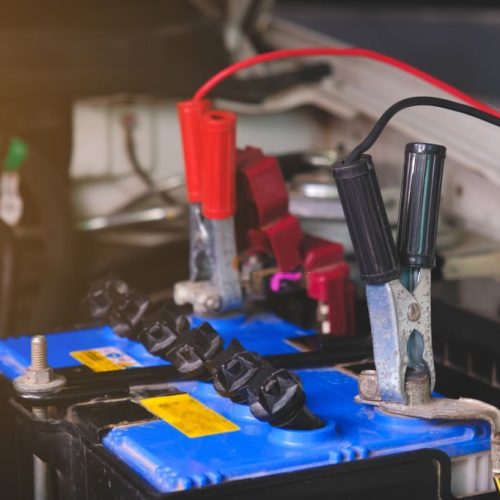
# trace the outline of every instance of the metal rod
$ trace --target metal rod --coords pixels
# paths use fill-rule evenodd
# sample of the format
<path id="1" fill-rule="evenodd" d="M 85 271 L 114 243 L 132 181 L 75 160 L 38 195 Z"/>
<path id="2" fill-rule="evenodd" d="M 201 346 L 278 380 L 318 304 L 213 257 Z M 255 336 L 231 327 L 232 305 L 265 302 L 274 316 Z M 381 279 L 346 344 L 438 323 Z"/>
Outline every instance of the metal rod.
<path id="1" fill-rule="evenodd" d="M 51 496 L 50 491 L 50 470 L 48 464 L 37 456 L 33 454 L 33 484 L 34 500 L 50 500 Z M 47 409 L 42 407 L 33 407 L 32 411 L 35 416 L 45 419 L 47 418 Z"/>

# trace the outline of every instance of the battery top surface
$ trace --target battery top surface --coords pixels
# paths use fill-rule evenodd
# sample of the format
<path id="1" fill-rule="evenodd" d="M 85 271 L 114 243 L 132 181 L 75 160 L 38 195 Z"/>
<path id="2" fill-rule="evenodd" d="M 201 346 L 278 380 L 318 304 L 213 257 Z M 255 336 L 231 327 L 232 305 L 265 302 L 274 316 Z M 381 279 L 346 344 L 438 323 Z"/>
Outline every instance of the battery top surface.
<path id="1" fill-rule="evenodd" d="M 152 355 L 138 342 L 120 337 L 108 326 L 97 327 L 47 334 L 48 362 L 54 368 L 67 368 L 81 365 L 83 359 L 90 359 L 90 354 L 101 357 L 101 364 L 89 363 L 90 367 L 97 367 L 98 371 L 106 371 L 112 368 L 112 363 L 119 364 L 127 368 L 154 366 L 170 364 L 167 361 Z M 263 355 L 297 353 L 297 349 L 288 343 L 288 339 L 309 335 L 310 332 L 278 318 L 272 314 L 267 313 L 247 317 L 241 314 L 223 318 L 207 319 L 221 335 L 227 343 L 236 337 L 248 350 L 257 352 Z M 22 374 L 30 365 L 30 336 L 0 340 L 0 371 L 6 378 L 13 379 Z M 191 321 L 194 327 L 206 319 L 193 317 Z M 74 353 L 84 353 L 79 355 Z"/>
<path id="2" fill-rule="evenodd" d="M 476 422 L 464 423 L 436 421 L 390 416 L 371 406 L 357 403 L 354 398 L 357 393 L 357 380 L 335 369 L 308 369 L 295 372 L 301 377 L 307 397 L 307 406 L 327 423 L 324 428 L 311 431 L 298 431 L 275 428 L 254 418 L 247 406 L 234 403 L 218 395 L 210 384 L 197 382 L 176 382 L 175 387 L 181 394 L 142 401 L 143 406 L 162 418 L 112 429 L 104 438 L 104 446 L 119 459 L 124 462 L 159 492 L 178 491 L 231 480 L 255 477 L 323 465 L 426 448 L 438 448 L 453 457 L 489 450 L 489 429 L 486 423 Z"/>

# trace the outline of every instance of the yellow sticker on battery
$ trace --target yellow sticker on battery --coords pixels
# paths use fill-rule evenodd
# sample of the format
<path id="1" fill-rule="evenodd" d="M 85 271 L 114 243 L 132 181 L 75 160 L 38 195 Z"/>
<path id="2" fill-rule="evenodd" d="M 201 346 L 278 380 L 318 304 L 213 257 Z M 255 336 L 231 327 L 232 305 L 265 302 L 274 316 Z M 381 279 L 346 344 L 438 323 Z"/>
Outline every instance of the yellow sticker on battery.
<path id="1" fill-rule="evenodd" d="M 70 355 L 84 365 L 96 372 L 102 372 L 119 370 L 141 366 L 136 360 L 114 347 L 109 346 L 109 347 L 96 348 L 88 350 L 76 351 L 70 353 Z"/>
<path id="2" fill-rule="evenodd" d="M 188 394 L 183 393 L 157 397 L 147 398 L 140 401 L 141 405 L 153 414 L 168 423 L 188 437 L 195 438 L 237 431 L 241 428 Z"/>
<path id="3" fill-rule="evenodd" d="M 494 481 L 497 492 L 499 495 L 500 497 L 500 476 L 496 475 L 494 477 Z"/>

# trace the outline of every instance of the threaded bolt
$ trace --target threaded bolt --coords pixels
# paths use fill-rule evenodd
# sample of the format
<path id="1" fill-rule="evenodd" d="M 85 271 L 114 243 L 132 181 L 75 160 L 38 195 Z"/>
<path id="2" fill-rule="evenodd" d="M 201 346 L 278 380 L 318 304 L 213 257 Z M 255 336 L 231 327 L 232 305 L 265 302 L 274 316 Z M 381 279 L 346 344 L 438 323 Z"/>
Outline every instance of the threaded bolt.
<path id="1" fill-rule="evenodd" d="M 32 337 L 31 342 L 31 369 L 36 371 L 37 370 L 43 370 L 48 368 L 47 353 L 47 346 L 46 337 L 43 335 L 37 335 Z"/>
<path id="2" fill-rule="evenodd" d="M 47 341 L 45 335 L 36 335 L 31 338 L 31 364 L 22 375 L 13 380 L 14 387 L 19 393 L 44 392 L 56 391 L 65 385 L 65 377 L 55 373 L 49 365 L 47 355 Z"/>

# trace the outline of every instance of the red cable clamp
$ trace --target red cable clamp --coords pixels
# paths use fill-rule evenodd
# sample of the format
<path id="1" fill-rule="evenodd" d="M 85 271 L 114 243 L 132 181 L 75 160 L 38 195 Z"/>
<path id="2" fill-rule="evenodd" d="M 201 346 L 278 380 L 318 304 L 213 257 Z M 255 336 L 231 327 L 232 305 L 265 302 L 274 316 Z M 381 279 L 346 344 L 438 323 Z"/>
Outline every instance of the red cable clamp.
<path id="1" fill-rule="evenodd" d="M 202 214 L 209 219 L 225 219 L 233 216 L 235 212 L 235 174 L 236 148 L 235 144 L 236 118 L 233 113 L 224 111 L 214 110 L 205 113 L 202 118 L 203 149 L 202 176 Z"/>
<path id="2" fill-rule="evenodd" d="M 188 199 L 190 203 L 200 203 L 202 198 L 202 126 L 201 122 L 203 114 L 211 108 L 211 101 L 204 99 L 197 101 L 192 100 L 179 102 L 177 106 L 183 146 L 187 192 Z"/>

